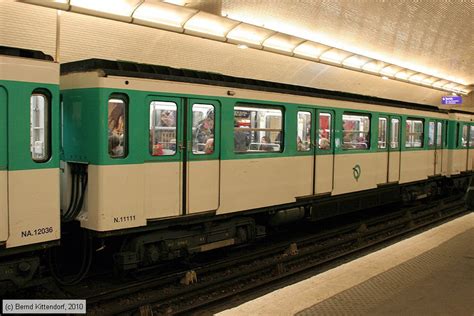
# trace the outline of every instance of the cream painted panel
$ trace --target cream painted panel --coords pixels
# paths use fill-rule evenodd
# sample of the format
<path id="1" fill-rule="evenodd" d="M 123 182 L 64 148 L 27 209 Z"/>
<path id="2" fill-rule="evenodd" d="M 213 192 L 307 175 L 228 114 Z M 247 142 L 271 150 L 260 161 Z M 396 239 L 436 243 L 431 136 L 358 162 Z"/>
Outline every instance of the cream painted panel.
<path id="1" fill-rule="evenodd" d="M 379 154 L 379 159 L 378 157 L 377 161 L 376 184 L 383 184 L 387 183 L 388 177 L 389 152 L 381 152 L 381 153 L 377 153 Z"/>
<path id="2" fill-rule="evenodd" d="M 297 157 L 265 158 L 266 159 L 248 159 L 226 160 L 221 161 L 221 203 L 217 213 L 220 214 L 286 203 L 294 202 L 296 197 L 309 195 L 313 193 L 312 170 L 308 167 L 313 156 L 299 156 Z"/>
<path id="3" fill-rule="evenodd" d="M 8 199 L 7 194 L 8 190 L 7 185 L 8 185 L 7 180 L 8 179 L 7 175 L 7 171 L 0 171 L 0 242 L 3 242 L 7 240 L 9 232 L 8 231 Z"/>
<path id="4" fill-rule="evenodd" d="M 9 221 L 9 229 L 10 233 L 7 242 L 7 248 L 15 247 L 60 239 L 60 213 L 59 204 L 60 200 L 59 185 L 59 169 L 43 169 L 39 170 L 8 171 Z"/>
<path id="5" fill-rule="evenodd" d="M 146 221 L 144 209 L 145 185 L 144 168 L 142 163 L 138 165 L 113 165 L 105 166 L 89 165 L 88 174 L 88 186 L 86 199 L 85 212 L 80 216 L 81 226 L 92 230 L 101 231 L 110 231 L 119 229 L 136 227 L 145 225 Z"/>
<path id="6" fill-rule="evenodd" d="M 346 154 L 340 154 L 335 156 L 334 173 L 334 188 L 333 195 L 375 188 L 377 187 L 378 181 L 383 175 L 386 175 L 386 168 L 387 160 L 382 158 L 387 154 L 381 151 L 380 153 L 368 153 Z M 356 165 L 360 166 L 360 175 L 358 179 L 354 176 Z"/>
<path id="7" fill-rule="evenodd" d="M 51 62 L 17 57 L 4 56 L 0 56 L 0 80 L 9 80 L 16 81 L 33 82 L 53 84 L 59 84 L 59 64 Z"/>
<path id="8" fill-rule="evenodd" d="M 389 153 L 389 171 L 388 182 L 396 182 L 400 180 L 400 155 L 401 155 L 400 151 L 392 151 L 390 152 Z"/>
<path id="9" fill-rule="evenodd" d="M 467 165 L 468 171 L 474 170 L 474 149 L 469 149 L 468 163 Z"/>
<path id="10" fill-rule="evenodd" d="M 448 168 L 450 168 L 450 174 L 458 174 L 461 172 L 466 171 L 467 150 L 463 149 L 455 150 L 457 149 L 453 150 L 449 150 L 449 153 Z"/>
<path id="11" fill-rule="evenodd" d="M 434 150 L 418 150 L 416 151 L 402 151 L 401 158 L 401 166 L 400 183 L 404 183 L 426 179 L 429 175 L 433 175 L 434 169 Z"/>
<path id="12" fill-rule="evenodd" d="M 318 155 L 316 156 L 315 187 L 315 194 L 327 193 L 333 191 L 333 173 L 334 155 Z"/>
<path id="13" fill-rule="evenodd" d="M 442 167 L 442 172 L 441 170 L 442 175 L 447 175 L 448 173 L 448 162 L 449 150 L 447 149 L 442 149 L 442 163 L 441 161 Z"/>
<path id="14" fill-rule="evenodd" d="M 217 210 L 219 206 L 219 160 L 211 160 L 207 161 L 193 161 L 188 163 L 187 203 L 188 213 L 194 213 L 212 210 Z"/>
<path id="15" fill-rule="evenodd" d="M 442 173 L 442 157 L 443 153 L 442 149 L 436 149 L 435 152 L 435 163 L 434 174 L 438 175 Z"/>
<path id="16" fill-rule="evenodd" d="M 164 162 L 154 163 L 150 162 L 144 164 L 145 172 L 145 215 L 146 219 L 154 219 L 180 215 L 182 197 L 181 162 Z"/>

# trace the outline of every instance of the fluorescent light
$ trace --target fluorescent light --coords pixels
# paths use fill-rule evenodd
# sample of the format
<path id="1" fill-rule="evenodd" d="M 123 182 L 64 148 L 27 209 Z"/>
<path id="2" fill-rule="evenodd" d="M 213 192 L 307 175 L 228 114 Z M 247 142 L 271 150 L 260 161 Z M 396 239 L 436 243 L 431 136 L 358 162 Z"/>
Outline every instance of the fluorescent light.
<path id="1" fill-rule="evenodd" d="M 303 41 L 303 39 L 280 33 L 278 33 L 265 40 L 262 45 L 265 49 L 275 51 L 279 51 L 291 54 L 295 48 Z"/>
<path id="2" fill-rule="evenodd" d="M 353 55 L 343 60 L 342 64 L 345 66 L 352 68 L 359 69 L 365 64 L 372 59 L 370 59 L 370 58 L 358 55 Z"/>
<path id="3" fill-rule="evenodd" d="M 420 74 L 413 74 L 415 75 L 411 75 L 408 79 L 409 81 L 417 83 L 421 83 L 424 78 L 426 78 L 426 75 Z"/>
<path id="4" fill-rule="evenodd" d="M 439 80 L 433 83 L 432 86 L 436 88 L 441 88 L 449 82 L 450 81 L 446 80 L 442 79 L 443 80 Z"/>
<path id="5" fill-rule="evenodd" d="M 247 45 L 243 44 L 238 44 L 237 47 L 241 49 L 246 49 L 249 47 Z"/>
<path id="6" fill-rule="evenodd" d="M 408 69 L 403 69 L 395 74 L 395 78 L 402 80 L 407 80 L 413 75 L 417 73 Z"/>
<path id="7" fill-rule="evenodd" d="M 141 2 L 140 0 L 70 0 L 71 10 L 75 12 L 94 15 L 129 22 L 131 22 L 131 15 L 133 12 Z"/>
<path id="8" fill-rule="evenodd" d="M 334 48 L 324 53 L 320 56 L 320 60 L 322 60 L 326 62 L 338 64 L 341 64 L 343 60 L 350 56 L 351 54 L 345 51 L 344 51 Z"/>
<path id="9" fill-rule="evenodd" d="M 380 71 L 382 69 L 388 65 L 380 61 L 375 60 L 369 62 L 364 65 L 363 65 L 362 69 L 365 71 L 378 74 Z"/>
<path id="10" fill-rule="evenodd" d="M 185 22 L 195 14 L 198 10 L 173 5 L 165 3 L 145 1 L 144 3 L 139 6 L 133 14 L 133 22 L 137 24 L 154 27 L 179 32 L 183 32 L 183 26 Z"/>
<path id="11" fill-rule="evenodd" d="M 382 76 L 383 81 L 384 80 L 388 80 L 389 78 L 386 76 Z"/>
<path id="12" fill-rule="evenodd" d="M 222 41 L 226 41 L 226 34 L 232 29 L 240 23 L 240 22 L 232 20 L 205 12 L 200 11 L 189 19 L 184 25 L 185 33 L 198 36 L 202 36 L 213 39 Z"/>
<path id="13" fill-rule="evenodd" d="M 314 60 L 318 60 L 322 53 L 331 49 L 331 47 L 317 43 L 309 41 L 307 41 L 297 46 L 293 51 L 294 55 L 302 58 Z"/>
<path id="14" fill-rule="evenodd" d="M 228 41 L 235 44 L 239 44 L 243 43 L 249 45 L 247 46 L 258 48 L 262 48 L 262 43 L 273 34 L 277 33 L 270 30 L 255 26 L 244 23 L 237 26 L 228 33 L 227 36 Z"/>
<path id="15" fill-rule="evenodd" d="M 380 74 L 385 76 L 392 77 L 403 68 L 393 65 L 388 65 L 380 70 Z"/>

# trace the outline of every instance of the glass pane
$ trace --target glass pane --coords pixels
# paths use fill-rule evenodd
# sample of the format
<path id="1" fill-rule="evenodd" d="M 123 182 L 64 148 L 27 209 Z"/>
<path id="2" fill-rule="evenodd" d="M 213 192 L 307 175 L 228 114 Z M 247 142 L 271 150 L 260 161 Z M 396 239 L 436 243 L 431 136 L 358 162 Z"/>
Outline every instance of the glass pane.
<path id="1" fill-rule="evenodd" d="M 126 156 L 127 136 L 126 125 L 127 127 L 126 116 L 126 104 L 124 100 L 116 98 L 111 98 L 108 102 L 108 146 L 109 156 L 113 158 L 123 158 Z"/>
<path id="2" fill-rule="evenodd" d="M 370 130 L 370 117 L 367 115 L 361 115 L 343 114 L 343 140 L 342 149 L 369 149 L 370 145 L 370 138 L 369 134 Z"/>
<path id="3" fill-rule="evenodd" d="M 387 128 L 387 119 L 385 118 L 379 118 L 378 131 L 378 148 L 383 149 L 387 148 L 386 144 L 387 140 L 386 132 Z"/>
<path id="4" fill-rule="evenodd" d="M 406 141 L 405 146 L 408 148 L 419 148 L 423 147 L 423 121 L 419 120 L 407 119 L 406 122 Z"/>
<path id="5" fill-rule="evenodd" d="M 443 127 L 441 122 L 438 122 L 437 125 L 437 136 L 436 143 L 438 147 L 439 145 L 439 148 L 442 144 L 442 135 Z"/>
<path id="6" fill-rule="evenodd" d="M 466 125 L 464 125 L 462 131 L 462 147 L 467 147 L 468 137 L 468 126 Z"/>
<path id="7" fill-rule="evenodd" d="M 390 145 L 392 149 L 395 149 L 399 147 L 399 142 L 400 124 L 400 120 L 398 119 L 391 119 L 391 140 Z"/>
<path id="8" fill-rule="evenodd" d="M 428 144 L 429 146 L 433 146 L 435 143 L 435 122 L 429 122 L 429 127 Z"/>
<path id="9" fill-rule="evenodd" d="M 297 129 L 297 151 L 310 151 L 311 149 L 312 138 L 311 134 L 311 121 L 312 121 L 310 112 L 298 112 Z"/>
<path id="10" fill-rule="evenodd" d="M 214 122 L 215 124 L 214 106 L 207 104 L 194 104 L 192 107 L 193 118 L 192 119 L 192 131 L 193 145 L 192 149 L 194 154 L 212 154 L 214 151 Z"/>
<path id="11" fill-rule="evenodd" d="M 239 153 L 264 152 L 283 152 L 283 146 L 282 110 L 274 108 L 262 108 L 252 107 L 236 106 L 234 109 L 234 152 Z"/>
<path id="12" fill-rule="evenodd" d="M 150 134 L 149 144 L 150 154 L 153 156 L 165 156 L 174 155 L 176 152 L 176 130 L 177 110 L 177 106 L 174 102 L 152 101 L 150 104 L 150 124 L 149 128 Z"/>
<path id="13" fill-rule="evenodd" d="M 50 157 L 49 133 L 50 129 L 49 114 L 49 104 L 48 99 L 44 94 L 31 94 L 30 101 L 30 150 L 33 161 L 38 162 L 46 162 Z"/>
<path id="14" fill-rule="evenodd" d="M 320 113 L 319 116 L 319 131 L 318 148 L 321 150 L 327 150 L 331 149 L 331 127 L 332 119 L 331 114 L 327 113 Z"/>
<path id="15" fill-rule="evenodd" d="M 474 126 L 470 126 L 470 141 L 469 145 L 470 147 L 474 146 Z"/>

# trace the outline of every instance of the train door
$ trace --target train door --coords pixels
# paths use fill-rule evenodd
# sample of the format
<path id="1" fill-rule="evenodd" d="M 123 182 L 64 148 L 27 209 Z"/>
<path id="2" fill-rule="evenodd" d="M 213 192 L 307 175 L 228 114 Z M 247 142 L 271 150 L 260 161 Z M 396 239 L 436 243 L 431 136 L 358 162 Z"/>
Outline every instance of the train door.
<path id="1" fill-rule="evenodd" d="M 433 175 L 440 175 L 442 172 L 443 150 L 443 143 L 444 139 L 443 135 L 444 125 L 442 121 L 438 120 L 433 120 L 429 122 L 429 131 L 428 146 L 433 150 L 434 158 L 434 166 Z"/>
<path id="2" fill-rule="evenodd" d="M 466 169 L 468 171 L 474 170 L 474 125 L 468 125 L 469 127 L 468 149 L 468 155 Z"/>
<path id="3" fill-rule="evenodd" d="M 213 100 L 193 99 L 189 99 L 187 103 L 187 107 L 185 123 L 186 129 L 184 143 L 185 141 L 183 181 L 184 186 L 183 191 L 185 195 L 185 205 L 184 210 L 186 214 L 215 210 L 219 207 L 220 155 L 220 105 L 218 101 Z"/>
<path id="4" fill-rule="evenodd" d="M 9 231 L 8 230 L 8 215 L 7 184 L 8 179 L 7 166 L 7 94 L 5 89 L 0 86 L 0 244 L 4 243 L 8 238 Z"/>
<path id="5" fill-rule="evenodd" d="M 334 112 L 327 110 L 317 110 L 316 125 L 316 143 L 314 144 L 316 148 L 315 175 L 315 194 L 329 193 L 333 190 L 334 184 Z"/>
<path id="6" fill-rule="evenodd" d="M 401 147 L 400 141 L 401 137 L 401 118 L 397 116 L 389 116 L 388 128 L 389 134 L 388 158 L 387 183 L 398 182 L 400 178 Z"/>
<path id="7" fill-rule="evenodd" d="M 296 141 L 297 139 L 296 155 L 300 157 L 299 163 L 303 171 L 305 177 L 311 177 L 311 180 L 308 194 L 313 195 L 315 194 L 315 181 L 316 145 L 317 139 L 315 136 L 316 125 L 315 121 L 316 113 L 315 109 L 300 107 L 297 112 L 297 130 Z"/>

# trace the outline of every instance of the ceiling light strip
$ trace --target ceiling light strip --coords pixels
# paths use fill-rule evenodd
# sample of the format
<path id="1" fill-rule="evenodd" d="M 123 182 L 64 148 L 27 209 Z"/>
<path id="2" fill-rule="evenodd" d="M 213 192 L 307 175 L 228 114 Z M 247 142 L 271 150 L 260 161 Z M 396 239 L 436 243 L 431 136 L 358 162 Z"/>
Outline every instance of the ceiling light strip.
<path id="1" fill-rule="evenodd" d="M 140 25 L 144 25 L 156 28 L 230 43 L 246 45 L 261 50 L 269 50 L 284 55 L 306 60 L 315 61 L 337 67 L 380 76 L 388 76 L 395 80 L 443 91 L 455 92 L 465 94 L 471 92 L 466 85 L 459 82 L 427 74 L 386 62 L 326 45 L 262 27 L 197 10 L 191 14 L 192 9 L 168 3 L 158 2 L 153 2 L 149 0 L 54 0 L 18 0 L 22 2 L 62 10 L 105 18 Z M 170 21 L 161 20 L 144 22 L 139 17 L 135 18 L 135 14 L 139 12 L 139 8 L 146 5 L 153 6 L 155 10 L 171 9 L 176 12 L 183 11 L 185 17 L 181 22 L 177 22 L 180 26 L 168 25 Z M 215 29 L 211 28 L 188 29 L 186 26 L 190 20 L 201 16 L 210 18 L 209 23 L 217 26 L 221 21 L 222 32 L 218 35 Z M 320 46 L 327 47 L 316 56 L 295 53 L 296 49 L 305 44 L 314 45 L 313 48 Z M 295 46 L 286 50 L 284 48 L 268 47 L 264 45 L 265 41 L 279 35 L 287 40 L 288 47 Z M 255 31 L 260 30 L 261 39 L 255 32 L 253 38 L 232 37 L 232 33 L 240 28 L 244 28 Z M 354 57 L 368 60 L 359 66 L 351 65 L 344 65 L 344 61 Z M 339 60 L 327 58 L 327 60 L 322 59 L 323 55 L 331 51 L 334 50 L 334 56 L 343 57 Z M 114 9 L 109 11 L 104 10 L 105 3 L 115 4 Z M 391 66 L 399 70 L 392 74 L 383 71 Z M 434 78 L 432 82 L 422 84 L 423 80 Z M 126 13 L 118 11 L 118 8 L 128 9 Z M 436 84 L 442 81 L 447 81 L 442 86 Z M 421 76 L 420 80 L 411 79 L 416 76 Z M 226 24 L 231 26 L 226 29 Z M 348 57 L 343 54 L 350 54 Z M 293 40 L 297 44 L 292 44 Z"/>

